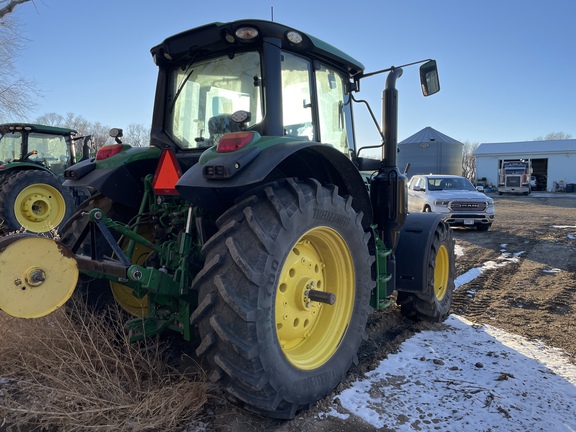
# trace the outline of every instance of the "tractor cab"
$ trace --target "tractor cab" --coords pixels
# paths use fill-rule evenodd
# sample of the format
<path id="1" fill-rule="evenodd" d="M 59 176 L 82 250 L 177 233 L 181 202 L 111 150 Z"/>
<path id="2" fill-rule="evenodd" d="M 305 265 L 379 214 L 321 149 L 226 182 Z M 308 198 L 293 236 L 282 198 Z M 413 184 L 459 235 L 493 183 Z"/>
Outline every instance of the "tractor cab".
<path id="1" fill-rule="evenodd" d="M 218 144 L 224 134 L 245 131 L 256 133 L 260 136 L 284 137 L 290 140 L 328 143 L 345 154 L 354 146 L 350 97 L 351 80 L 364 69 L 362 64 L 344 53 L 310 36 L 273 22 L 247 20 L 226 24 L 214 23 L 173 36 L 151 50 L 160 71 L 153 123 L 153 143 L 162 147 L 166 144 L 174 145 L 180 149 L 204 149 Z M 249 113 L 240 121 L 233 115 L 240 111 Z"/>
<path id="2" fill-rule="evenodd" d="M 76 161 L 73 143 L 73 138 L 77 132 L 72 129 L 30 124 L 2 124 L 0 128 L 0 162 L 5 165 L 14 164 L 31 163 L 49 170 L 57 175 L 62 175 L 65 169 Z"/>

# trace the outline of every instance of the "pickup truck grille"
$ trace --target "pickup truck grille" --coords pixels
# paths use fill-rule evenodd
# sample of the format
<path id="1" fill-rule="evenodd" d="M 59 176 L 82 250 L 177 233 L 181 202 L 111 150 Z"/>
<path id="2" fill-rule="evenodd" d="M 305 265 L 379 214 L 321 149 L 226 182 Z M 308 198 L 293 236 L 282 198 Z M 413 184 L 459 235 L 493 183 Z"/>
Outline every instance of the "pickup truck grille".
<path id="1" fill-rule="evenodd" d="M 486 207 L 486 202 L 466 201 L 454 201 L 449 204 L 449 209 L 454 212 L 481 212 L 485 211 Z"/>

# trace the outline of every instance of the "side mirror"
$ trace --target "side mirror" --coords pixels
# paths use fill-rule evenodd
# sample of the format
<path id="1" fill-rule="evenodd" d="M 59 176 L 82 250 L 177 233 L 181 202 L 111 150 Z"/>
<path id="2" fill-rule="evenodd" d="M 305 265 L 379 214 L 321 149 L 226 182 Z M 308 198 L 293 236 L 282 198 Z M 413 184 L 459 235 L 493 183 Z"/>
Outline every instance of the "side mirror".
<path id="1" fill-rule="evenodd" d="M 476 187 L 476 190 L 480 192 L 484 192 L 484 187 L 481 185 L 480 185 Z"/>
<path id="2" fill-rule="evenodd" d="M 416 185 L 411 188 L 415 191 L 420 191 L 423 190 L 419 187 L 421 186 Z"/>
<path id="3" fill-rule="evenodd" d="M 440 90 L 439 78 L 438 76 L 437 65 L 435 60 L 429 60 L 420 67 L 420 75 L 422 91 L 424 96 L 428 96 L 432 95 L 436 93 Z"/>

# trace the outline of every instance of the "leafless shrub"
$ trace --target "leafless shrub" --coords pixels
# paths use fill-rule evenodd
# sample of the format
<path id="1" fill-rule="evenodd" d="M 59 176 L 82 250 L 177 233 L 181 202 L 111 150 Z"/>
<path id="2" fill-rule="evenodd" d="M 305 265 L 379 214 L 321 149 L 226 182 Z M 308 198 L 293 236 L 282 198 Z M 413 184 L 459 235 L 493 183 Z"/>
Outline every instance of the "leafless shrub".
<path id="1" fill-rule="evenodd" d="M 120 312 L 116 311 L 95 315 L 82 310 L 77 314 L 59 310 L 45 318 L 33 320 L 11 318 L 0 311 L 0 416 L 15 428 L 33 424 L 62 431 L 173 431 L 183 427 L 195 419 L 207 400 L 205 377 L 198 371 L 194 377 L 178 371 L 165 363 L 166 345 L 158 339 L 131 344 L 125 334 L 110 324 L 110 316 Z M 76 315 L 83 319 L 73 319 Z"/>

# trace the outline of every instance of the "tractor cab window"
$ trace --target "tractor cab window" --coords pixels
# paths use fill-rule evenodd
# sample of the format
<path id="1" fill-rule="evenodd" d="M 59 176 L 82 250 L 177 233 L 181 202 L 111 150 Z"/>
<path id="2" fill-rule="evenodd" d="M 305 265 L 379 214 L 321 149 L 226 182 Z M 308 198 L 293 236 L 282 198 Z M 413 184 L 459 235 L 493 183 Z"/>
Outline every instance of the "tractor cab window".
<path id="1" fill-rule="evenodd" d="M 322 65 L 315 71 L 319 118 L 319 124 L 321 139 L 323 143 L 331 144 L 336 148 L 347 154 L 350 147 L 347 130 L 353 130 L 346 125 L 351 125 L 350 96 L 346 92 L 347 78 L 338 72 Z"/>
<path id="2" fill-rule="evenodd" d="M 28 152 L 36 150 L 38 154 L 30 155 L 29 160 L 43 164 L 57 174 L 63 174 L 64 170 L 67 167 L 70 156 L 65 136 L 58 135 L 54 135 L 43 133 L 43 134 L 31 132 L 28 137 Z"/>
<path id="3" fill-rule="evenodd" d="M 324 65 L 315 62 L 314 80 L 315 80 L 316 97 L 312 98 L 311 81 L 311 73 L 312 67 L 310 61 L 287 52 L 283 52 L 282 59 L 282 99 L 284 134 L 288 136 L 298 137 L 313 141 L 317 140 L 323 143 L 331 145 L 347 154 L 351 145 L 348 131 L 352 131 L 351 124 L 351 112 L 349 100 L 349 96 L 346 92 L 347 78 L 346 76 Z M 318 125 L 313 122 L 313 109 L 317 109 L 318 117 Z M 312 106 L 315 99 L 317 107 Z"/>
<path id="4" fill-rule="evenodd" d="M 314 140 L 314 131 L 312 119 L 312 104 L 310 82 L 310 62 L 307 60 L 284 51 L 282 55 L 282 101 L 284 132 L 284 135 L 304 138 L 310 140 Z"/>
<path id="5" fill-rule="evenodd" d="M 13 161 L 21 158 L 21 149 L 22 137 L 21 132 L 14 132 L 10 133 L 7 133 L 3 135 L 0 141 L 0 163 L 9 163 Z"/>
<path id="6" fill-rule="evenodd" d="M 231 121 L 231 114 L 242 109 L 251 113 L 251 119 L 245 126 L 249 127 L 262 121 L 263 115 L 261 91 L 261 79 L 260 56 L 257 52 L 244 52 L 231 56 L 227 55 L 197 62 L 172 71 L 169 80 L 169 91 L 166 116 L 166 131 L 180 147 L 186 149 L 208 147 L 216 144 L 224 133 L 239 131 L 242 126 Z"/>

